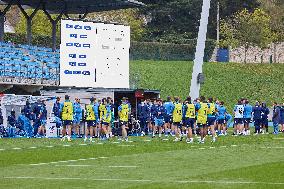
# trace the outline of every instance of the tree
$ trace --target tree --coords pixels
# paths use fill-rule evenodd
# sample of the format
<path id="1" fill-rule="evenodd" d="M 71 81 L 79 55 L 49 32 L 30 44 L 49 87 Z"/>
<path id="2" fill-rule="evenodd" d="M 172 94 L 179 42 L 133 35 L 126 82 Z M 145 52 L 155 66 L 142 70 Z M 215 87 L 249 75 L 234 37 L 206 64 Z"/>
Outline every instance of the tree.
<path id="1" fill-rule="evenodd" d="M 116 10 L 110 11 L 98 12 L 92 13 L 87 16 L 87 18 L 98 21 L 103 22 L 108 22 L 121 24 L 125 25 L 129 25 L 131 29 L 131 40 L 135 41 L 139 41 L 142 37 L 145 32 L 144 24 L 144 17 L 139 13 L 138 9 L 123 9 L 121 10 Z"/>
<path id="2" fill-rule="evenodd" d="M 144 23 L 143 18 L 139 15 L 137 10 L 135 9 L 126 9 L 124 10 L 109 11 L 93 13 L 88 14 L 87 19 L 103 22 L 110 22 L 127 25 L 130 25 L 131 29 L 131 39 L 134 40 L 140 40 L 144 32 L 144 28 L 143 27 Z M 52 27 L 50 22 L 47 17 L 44 13 L 43 11 L 38 11 L 38 12 L 33 19 L 32 24 L 32 33 L 36 35 L 51 35 Z M 26 21 L 24 15 L 21 15 L 21 17 L 20 21 L 17 25 L 16 28 L 16 32 L 22 34 L 26 33 Z M 60 21 L 57 25 L 57 37 L 60 37 Z M 28 14 L 32 14 L 30 13 L 34 10 L 27 10 Z M 54 19 L 59 15 L 52 15 L 52 18 Z M 72 17 L 79 17 L 76 15 L 69 15 Z"/>
<path id="3" fill-rule="evenodd" d="M 272 30 L 270 26 L 271 20 L 270 16 L 261 9 L 256 9 L 252 12 L 250 12 L 246 9 L 236 13 L 232 18 L 223 20 L 221 22 L 221 32 L 220 30 L 221 37 L 220 46 L 226 47 L 230 46 L 234 48 L 242 46 L 245 48 L 245 58 L 244 60 L 246 64 L 246 56 L 249 46 L 257 46 L 262 48 L 266 47 L 274 41 L 276 36 Z"/>

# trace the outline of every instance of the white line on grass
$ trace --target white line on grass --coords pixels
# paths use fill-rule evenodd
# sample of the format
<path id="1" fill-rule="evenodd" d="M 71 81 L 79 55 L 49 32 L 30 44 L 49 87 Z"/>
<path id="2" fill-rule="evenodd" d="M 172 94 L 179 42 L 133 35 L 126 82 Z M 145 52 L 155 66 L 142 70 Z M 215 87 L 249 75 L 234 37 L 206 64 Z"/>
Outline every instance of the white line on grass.
<path id="1" fill-rule="evenodd" d="M 109 157 L 100 157 L 96 158 L 92 157 L 94 158 L 81 159 L 83 158 L 75 160 L 66 160 L 62 161 L 50 162 L 42 163 L 32 164 L 28 164 L 32 166 L 45 165 L 52 164 L 63 163 L 74 162 L 81 161 L 92 160 L 101 159 L 105 159 Z"/>
<path id="2" fill-rule="evenodd" d="M 210 147 L 210 149 L 214 149 L 216 147 Z"/>
<path id="3" fill-rule="evenodd" d="M 6 149 L 0 149 L 0 151 L 4 151 Z"/>
<path id="4" fill-rule="evenodd" d="M 151 182 L 162 183 L 166 182 L 177 183 L 184 183 L 182 184 L 191 183 L 206 183 L 221 184 L 225 184 L 232 185 L 239 184 L 243 185 L 250 184 L 257 184 L 276 185 L 284 185 L 284 183 L 280 182 L 272 183 L 274 182 L 264 182 L 244 181 L 234 181 L 214 180 L 195 180 L 175 181 L 154 180 L 132 179 L 114 179 L 100 178 L 102 179 L 96 178 L 92 178 L 68 177 L 55 178 L 49 177 L 4 177 L 4 179 L 28 179 L 47 180 L 79 180 L 106 181 L 128 182 Z"/>
<path id="5" fill-rule="evenodd" d="M 55 146 L 45 146 L 48 148 L 53 148 Z"/>
<path id="6" fill-rule="evenodd" d="M 103 178 L 101 179 L 97 178 L 99 179 L 91 178 L 69 178 L 71 177 L 66 178 L 62 177 L 64 178 L 59 178 L 43 177 L 3 177 L 6 179 L 34 179 L 51 180 L 84 180 L 101 181 L 110 181 L 127 182 L 153 182 L 150 180 L 140 180 L 124 179 L 105 179 Z"/>
<path id="7" fill-rule="evenodd" d="M 284 140 L 284 138 L 272 138 L 275 140 Z"/>
<path id="8" fill-rule="evenodd" d="M 36 149 L 38 147 L 33 146 L 28 148 L 32 149 Z"/>
<path id="9" fill-rule="evenodd" d="M 78 144 L 81 146 L 86 146 L 88 144 Z"/>
<path id="10" fill-rule="evenodd" d="M 119 144 L 121 142 L 112 142 L 112 144 Z"/>
<path id="11" fill-rule="evenodd" d="M 110 168 L 137 168 L 139 166 L 107 166 Z"/>
<path id="12" fill-rule="evenodd" d="M 266 182 L 262 182 L 246 181 L 230 181 L 214 180 L 216 181 L 212 180 L 188 180 L 186 181 L 177 181 L 175 182 L 182 183 L 208 183 L 225 184 L 234 184 L 232 185 L 237 184 L 260 184 L 277 185 L 284 185 L 284 183 L 278 183 Z"/>
<path id="13" fill-rule="evenodd" d="M 226 148 L 228 146 L 221 146 L 221 148 Z"/>
<path id="14" fill-rule="evenodd" d="M 204 150 L 206 148 L 199 148 L 200 150 Z"/>
<path id="15" fill-rule="evenodd" d="M 21 148 L 15 147 L 16 148 L 11 148 L 14 150 L 21 150 Z"/>
<path id="16" fill-rule="evenodd" d="M 61 167 L 89 167 L 93 165 L 78 165 L 74 164 L 76 165 L 56 165 L 54 166 Z"/>
<path id="17" fill-rule="evenodd" d="M 233 147 L 237 147 L 237 145 L 230 145 Z"/>
<path id="18" fill-rule="evenodd" d="M 63 145 L 63 147 L 70 147 L 72 145 Z"/>
<path id="19" fill-rule="evenodd" d="M 151 140 L 143 140 L 146 142 L 151 142 Z"/>

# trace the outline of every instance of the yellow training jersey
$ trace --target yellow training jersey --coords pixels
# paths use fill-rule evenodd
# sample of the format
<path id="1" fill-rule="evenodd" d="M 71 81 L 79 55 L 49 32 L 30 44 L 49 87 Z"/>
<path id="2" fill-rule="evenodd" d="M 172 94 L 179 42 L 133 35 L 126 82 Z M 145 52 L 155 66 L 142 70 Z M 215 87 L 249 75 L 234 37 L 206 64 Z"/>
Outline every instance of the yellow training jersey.
<path id="1" fill-rule="evenodd" d="M 182 121 L 182 105 L 181 103 L 177 103 L 174 105 L 173 118 L 173 122 L 178 123 Z"/>
<path id="2" fill-rule="evenodd" d="M 95 121 L 96 120 L 95 115 L 94 108 L 94 104 L 90 104 L 86 106 L 86 120 L 89 121 Z"/>
<path id="3" fill-rule="evenodd" d="M 122 104 L 121 106 L 121 110 L 119 114 L 120 120 L 120 121 L 127 122 L 128 120 L 129 112 L 129 108 L 128 104 Z"/>
<path id="4" fill-rule="evenodd" d="M 200 109 L 198 111 L 197 119 L 197 123 L 202 124 L 206 124 L 207 121 L 207 117 L 208 107 L 207 103 L 200 103 Z"/>
<path id="5" fill-rule="evenodd" d="M 215 115 L 216 109 L 215 108 L 215 104 L 213 103 L 209 103 L 210 108 L 209 106 L 207 114 L 210 116 L 211 115 Z"/>
<path id="6" fill-rule="evenodd" d="M 72 102 L 68 101 L 65 101 L 63 105 L 62 112 L 62 120 L 66 120 L 71 121 L 73 120 L 73 106 Z"/>
<path id="7" fill-rule="evenodd" d="M 102 104 L 99 106 L 100 118 L 100 120 L 103 120 L 105 117 L 107 113 L 106 105 Z"/>
<path id="8" fill-rule="evenodd" d="M 185 116 L 187 118 L 193 118 L 194 120 L 195 116 L 195 112 L 196 110 L 195 109 L 195 105 L 193 104 L 187 104 L 186 107 L 187 105 L 187 110 Z"/>

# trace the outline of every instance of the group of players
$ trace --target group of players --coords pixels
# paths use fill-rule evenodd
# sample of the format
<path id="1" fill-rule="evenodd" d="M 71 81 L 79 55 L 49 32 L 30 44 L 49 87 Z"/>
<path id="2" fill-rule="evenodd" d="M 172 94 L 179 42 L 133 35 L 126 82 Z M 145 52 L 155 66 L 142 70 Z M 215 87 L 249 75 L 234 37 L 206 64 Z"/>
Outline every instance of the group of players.
<path id="1" fill-rule="evenodd" d="M 220 135 L 227 135 L 227 130 L 229 122 L 234 118 L 233 126 L 234 130 L 233 135 L 237 136 L 240 135 L 250 135 L 250 123 L 254 123 L 255 130 L 254 132 L 256 135 L 262 133 L 268 133 L 268 120 L 270 111 L 265 102 L 256 102 L 254 106 L 250 106 L 248 99 L 239 99 L 233 110 L 233 116 L 228 113 L 223 101 L 213 100 L 214 99 L 209 97 L 207 101 L 203 96 L 193 101 L 190 96 L 183 102 L 177 97 L 175 97 L 173 102 L 170 96 L 163 104 L 162 99 L 154 100 L 153 103 L 149 100 L 143 101 L 139 106 L 138 110 L 140 122 L 143 129 L 143 134 L 151 131 L 154 138 L 157 128 L 160 138 L 163 131 L 167 137 L 169 133 L 175 136 L 175 141 L 181 141 L 183 136 L 186 136 L 186 142 L 191 143 L 193 142 L 193 133 L 199 133 L 201 137 L 199 141 L 200 143 L 204 143 L 205 136 L 210 134 L 212 137 L 212 142 L 216 142 L 216 137 Z M 273 134 L 278 134 L 279 123 L 281 126 L 281 131 L 284 132 L 284 104 L 282 105 L 275 102 L 273 105 L 273 114 L 272 118 L 273 124 Z"/>
<path id="2" fill-rule="evenodd" d="M 227 135 L 228 124 L 234 116 L 234 131 L 233 135 L 250 135 L 250 123 L 253 122 L 255 127 L 254 134 L 268 133 L 268 119 L 270 111 L 266 106 L 266 102 L 261 104 L 258 102 L 252 107 L 247 99 L 241 99 L 235 106 L 233 112 L 233 116 L 228 113 L 223 101 L 213 100 L 213 98 L 206 99 L 202 96 L 194 100 L 189 97 L 183 102 L 178 97 L 174 97 L 173 101 L 169 96 L 165 102 L 161 99 L 156 99 L 152 101 L 148 99 L 144 100 L 138 105 L 137 114 L 139 119 L 139 123 L 142 130 L 141 135 L 151 134 L 153 138 L 157 132 L 160 138 L 163 132 L 166 138 L 170 135 L 176 136 L 174 141 L 181 141 L 185 135 L 187 143 L 193 143 L 193 134 L 199 134 L 200 138 L 199 142 L 204 144 L 205 136 L 212 135 L 212 142 L 215 142 L 218 135 Z M 84 141 L 92 140 L 94 136 L 108 138 L 112 136 L 111 125 L 114 119 L 114 109 L 113 100 L 110 98 L 103 99 L 98 103 L 95 98 L 91 98 L 89 103 L 84 110 L 86 115 L 85 120 L 87 125 L 85 131 Z M 79 134 L 79 128 L 82 116 L 82 109 L 80 105 L 80 101 L 77 97 L 74 103 L 70 102 L 69 96 L 65 96 L 65 103 L 60 103 L 59 97 L 53 107 L 54 116 L 61 117 L 63 126 L 62 135 L 62 140 L 71 140 L 71 134 L 72 126 L 75 126 L 77 134 Z M 121 129 L 122 139 L 127 140 L 127 131 L 131 110 L 131 106 L 127 98 L 123 98 L 121 104 L 118 108 L 118 118 Z M 273 111 L 274 134 L 278 134 L 278 125 L 281 124 L 281 131 L 284 131 L 284 106 L 275 103 Z M 66 134 L 66 127 L 68 132 Z"/>
<path id="3" fill-rule="evenodd" d="M 212 135 L 212 142 L 216 142 L 216 137 L 222 135 L 227 135 L 227 129 L 229 124 L 234 117 L 233 125 L 234 129 L 233 135 L 250 135 L 250 123 L 253 122 L 255 127 L 254 134 L 264 133 L 268 133 L 268 119 L 270 111 L 266 106 L 266 103 L 261 103 L 257 102 L 253 107 L 246 98 L 238 101 L 233 110 L 233 116 L 228 113 L 223 101 L 213 100 L 213 98 L 206 99 L 202 95 L 200 98 L 193 100 L 188 96 L 183 102 L 177 97 L 172 98 L 167 96 L 167 100 L 157 99 L 153 100 L 147 99 L 143 100 L 137 107 L 137 114 L 139 126 L 142 136 L 147 135 L 154 137 L 158 133 L 159 138 L 164 134 L 166 138 L 170 135 L 175 136 L 174 141 L 181 141 L 185 136 L 187 144 L 193 142 L 193 135 L 200 134 L 199 142 L 204 144 L 205 136 Z M 123 98 L 119 106 L 114 105 L 113 99 L 107 98 L 97 101 L 94 97 L 90 98 L 90 103 L 83 108 L 79 98 L 75 98 L 75 102 L 70 102 L 70 98 L 67 94 L 63 103 L 59 97 L 57 97 L 52 109 L 55 119 L 58 128 L 62 126 L 62 140 L 71 140 L 72 128 L 76 135 L 80 136 L 80 126 L 84 119 L 86 123 L 84 141 L 92 141 L 94 137 L 106 139 L 112 137 L 112 127 L 115 119 L 114 110 L 118 115 L 117 119 L 121 130 L 121 135 L 123 140 L 128 140 L 127 133 L 131 112 L 131 106 L 127 98 Z M 27 122 L 35 114 L 35 118 L 34 123 L 39 126 L 33 127 L 37 136 L 43 136 L 45 133 L 45 126 L 47 117 L 46 104 L 44 102 L 35 104 L 33 110 L 27 106 L 23 109 L 19 119 L 22 123 Z M 284 131 L 284 105 L 274 103 L 272 120 L 274 125 L 274 134 L 278 134 L 278 124 L 282 125 L 280 131 Z M 12 124 L 16 119 L 12 115 L 8 118 L 8 122 Z M 27 132 L 31 133 L 32 127 L 27 127 Z"/>

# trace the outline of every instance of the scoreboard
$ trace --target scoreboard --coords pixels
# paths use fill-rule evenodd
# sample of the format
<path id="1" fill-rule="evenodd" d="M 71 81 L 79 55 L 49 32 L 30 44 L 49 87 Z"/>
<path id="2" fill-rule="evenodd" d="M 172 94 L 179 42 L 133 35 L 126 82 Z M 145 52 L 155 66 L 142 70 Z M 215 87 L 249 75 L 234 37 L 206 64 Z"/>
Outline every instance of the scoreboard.
<path id="1" fill-rule="evenodd" d="M 98 87 L 107 88 L 129 88 L 129 60 L 130 38 L 130 27 L 122 25 L 108 24 L 91 22 L 68 20 L 61 20 L 61 34 L 60 57 L 60 86 L 81 87 L 90 87 L 94 88 Z"/>

